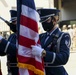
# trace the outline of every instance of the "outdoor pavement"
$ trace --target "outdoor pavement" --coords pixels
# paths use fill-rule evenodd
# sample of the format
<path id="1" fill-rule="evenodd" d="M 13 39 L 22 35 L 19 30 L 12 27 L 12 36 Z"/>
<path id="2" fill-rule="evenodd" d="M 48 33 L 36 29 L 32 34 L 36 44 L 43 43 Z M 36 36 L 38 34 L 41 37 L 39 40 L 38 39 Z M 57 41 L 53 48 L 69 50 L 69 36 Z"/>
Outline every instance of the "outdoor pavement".
<path id="1" fill-rule="evenodd" d="M 76 52 L 74 51 L 73 50 L 70 54 L 70 57 L 68 62 L 65 66 L 66 69 L 69 75 L 76 75 Z"/>

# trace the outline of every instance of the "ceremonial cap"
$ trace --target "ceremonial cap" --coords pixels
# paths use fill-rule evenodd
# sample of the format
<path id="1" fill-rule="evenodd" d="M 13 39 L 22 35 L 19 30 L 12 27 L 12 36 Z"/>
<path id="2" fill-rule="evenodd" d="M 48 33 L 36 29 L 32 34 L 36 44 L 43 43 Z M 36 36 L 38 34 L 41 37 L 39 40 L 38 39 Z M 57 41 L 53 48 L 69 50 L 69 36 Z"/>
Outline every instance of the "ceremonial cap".
<path id="1" fill-rule="evenodd" d="M 10 21 L 13 21 L 17 20 L 17 11 L 15 10 L 10 10 L 10 13 L 11 17 Z"/>
<path id="2" fill-rule="evenodd" d="M 40 20 L 41 18 L 40 22 L 43 22 L 49 19 L 49 17 L 54 16 L 60 15 L 59 14 L 60 10 L 56 9 L 39 9 L 37 10 L 40 16 Z"/>

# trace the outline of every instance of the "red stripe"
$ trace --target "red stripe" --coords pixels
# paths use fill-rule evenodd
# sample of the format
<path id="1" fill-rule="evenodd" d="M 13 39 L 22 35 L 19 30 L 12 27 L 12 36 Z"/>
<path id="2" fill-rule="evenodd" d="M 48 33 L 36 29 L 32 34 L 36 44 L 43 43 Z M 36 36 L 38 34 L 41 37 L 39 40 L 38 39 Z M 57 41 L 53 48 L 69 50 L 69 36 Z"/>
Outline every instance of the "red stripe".
<path id="1" fill-rule="evenodd" d="M 35 45 L 36 44 L 35 41 L 25 37 L 21 36 L 19 38 L 19 44 L 26 47 L 31 48 L 31 45 Z"/>
<path id="2" fill-rule="evenodd" d="M 40 44 L 40 40 L 39 39 L 37 43 Z"/>
<path id="3" fill-rule="evenodd" d="M 29 70 L 28 69 L 29 75 L 38 75 L 33 72 L 34 71 Z"/>
<path id="4" fill-rule="evenodd" d="M 43 62 L 41 63 L 35 60 L 35 58 L 27 57 L 25 57 L 18 55 L 18 59 L 20 59 L 18 62 L 29 64 L 33 65 L 34 66 L 38 69 L 43 70 L 43 66 L 42 68 L 43 65 Z"/>
<path id="5" fill-rule="evenodd" d="M 21 16 L 20 20 L 21 18 L 20 24 L 29 28 L 35 31 L 36 32 L 38 32 L 38 27 L 37 22 L 32 19 L 25 16 L 21 15 Z"/>

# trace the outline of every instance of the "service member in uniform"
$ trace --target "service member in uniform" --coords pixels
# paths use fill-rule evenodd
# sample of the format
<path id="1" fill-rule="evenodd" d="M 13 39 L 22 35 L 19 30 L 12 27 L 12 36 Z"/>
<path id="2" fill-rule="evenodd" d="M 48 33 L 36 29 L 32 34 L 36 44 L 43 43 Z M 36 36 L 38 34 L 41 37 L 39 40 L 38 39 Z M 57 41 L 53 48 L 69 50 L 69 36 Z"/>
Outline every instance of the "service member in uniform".
<path id="1" fill-rule="evenodd" d="M 14 33 L 10 35 L 10 38 L 9 36 L 8 41 L 2 38 L 4 37 L 0 36 L 0 55 L 6 55 L 7 53 L 7 61 L 8 71 L 8 75 L 18 75 L 18 70 L 17 63 L 17 59 L 16 52 L 17 54 L 16 45 L 16 31 L 17 17 L 17 11 L 13 10 L 10 10 L 11 16 L 11 21 L 10 19 L 11 22 L 9 26 L 10 26 L 10 28 Z"/>
<path id="2" fill-rule="evenodd" d="M 45 65 L 45 69 L 46 75 L 68 75 L 66 71 L 63 66 L 64 65 L 66 64 L 69 58 L 70 50 L 70 35 L 67 33 L 61 32 L 57 26 L 56 26 L 59 19 L 59 14 L 60 10 L 54 9 L 38 9 L 38 13 L 39 13 L 41 19 L 40 21 L 42 24 L 43 28 L 46 32 L 42 34 L 40 34 L 40 39 L 42 48 L 39 46 L 37 45 L 33 46 L 35 45 L 30 46 L 32 47 L 32 54 L 36 56 L 40 56 L 44 58 Z M 61 39 L 59 49 L 57 44 L 58 38 L 60 38 L 63 33 L 64 33 L 64 34 Z"/>
<path id="3" fill-rule="evenodd" d="M 14 33 L 10 35 L 9 39 L 8 37 L 8 41 L 9 41 L 14 44 L 16 45 L 16 31 L 17 19 L 17 11 L 13 10 L 10 10 L 11 16 L 11 18 L 10 22 L 11 20 L 10 27 L 10 28 Z M 18 75 L 18 71 L 17 62 L 17 56 L 15 55 L 14 56 L 10 54 L 8 54 L 7 59 L 8 72 L 10 73 L 11 71 L 12 75 Z M 16 55 L 17 51 L 15 51 L 15 53 Z"/>

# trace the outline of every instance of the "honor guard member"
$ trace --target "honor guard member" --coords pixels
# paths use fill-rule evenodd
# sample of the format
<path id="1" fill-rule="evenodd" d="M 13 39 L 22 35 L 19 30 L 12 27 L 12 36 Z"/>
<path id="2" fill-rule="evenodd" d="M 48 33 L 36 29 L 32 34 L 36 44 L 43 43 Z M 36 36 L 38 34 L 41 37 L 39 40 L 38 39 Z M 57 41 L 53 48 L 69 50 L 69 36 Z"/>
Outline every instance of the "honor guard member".
<path id="1" fill-rule="evenodd" d="M 59 19 L 59 14 L 60 10 L 54 9 L 39 9 L 37 10 L 40 16 L 41 21 L 40 19 L 40 21 L 42 24 L 43 29 L 47 32 L 40 34 L 40 38 L 41 46 L 43 47 L 41 47 L 37 45 L 33 45 L 31 46 L 32 48 L 32 54 L 35 56 L 39 56 L 40 58 L 40 56 L 44 58 L 45 66 L 45 71 L 46 75 L 68 75 L 66 71 L 63 66 L 64 65 L 66 64 L 69 58 L 70 50 L 70 35 L 67 33 L 61 32 L 57 26 L 56 26 Z"/>
<path id="2" fill-rule="evenodd" d="M 9 41 L 14 44 L 16 45 L 16 32 L 17 18 L 17 11 L 13 10 L 10 10 L 11 18 L 10 23 L 11 21 L 10 25 L 10 29 L 13 31 L 13 35 L 12 33 L 8 39 L 8 41 Z M 10 73 L 13 75 L 18 75 L 18 71 L 17 62 L 17 56 L 15 55 L 14 56 L 9 54 L 7 55 L 7 59 L 8 73 L 12 72 Z M 16 51 L 15 51 L 15 54 L 18 52 Z"/>
<path id="3" fill-rule="evenodd" d="M 17 50 L 16 50 L 16 24 L 17 24 L 17 11 L 14 10 L 10 10 L 10 13 L 11 13 L 11 20 L 10 20 L 11 22 L 9 26 L 10 28 L 14 32 L 11 34 L 10 37 L 8 38 L 8 41 L 6 41 L 5 39 L 4 40 L 2 36 L 0 36 L 0 54 L 4 55 L 3 54 L 7 54 L 7 66 L 8 66 L 8 75 L 18 75 L 18 67 L 17 67 L 17 56 L 16 56 Z M 2 54 L 3 53 L 3 54 Z"/>

